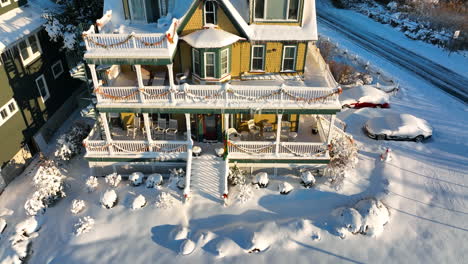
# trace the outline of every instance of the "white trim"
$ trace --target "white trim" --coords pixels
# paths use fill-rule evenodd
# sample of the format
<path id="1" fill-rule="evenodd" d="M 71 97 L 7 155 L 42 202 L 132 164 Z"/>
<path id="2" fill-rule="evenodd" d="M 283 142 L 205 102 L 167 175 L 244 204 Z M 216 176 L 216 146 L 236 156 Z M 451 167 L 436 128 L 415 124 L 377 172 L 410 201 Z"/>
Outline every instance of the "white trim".
<path id="1" fill-rule="evenodd" d="M 265 70 L 265 45 L 252 45 L 251 50 L 251 54 L 250 71 L 253 72 L 264 72 Z M 261 70 L 255 69 L 253 69 L 254 50 L 255 46 L 256 47 L 261 47 L 262 49 L 262 68 Z M 259 58 L 257 57 L 256 57 L 257 59 Z"/>
<path id="2" fill-rule="evenodd" d="M 63 65 L 61 60 L 59 60 L 51 66 L 52 74 L 53 72 L 54 79 L 56 79 L 64 72 Z M 60 70 L 61 68 L 60 72 L 56 73 L 54 70 L 54 67 L 58 65 L 60 65 Z"/>
<path id="3" fill-rule="evenodd" d="M 18 112 L 18 106 L 14 98 L 13 98 L 0 108 L 0 126 L 1 126 L 5 123 L 17 112 Z M 4 118 L 1 114 L 2 112 L 6 112 L 7 116 L 5 117 Z M 12 104 L 13 105 L 15 109 L 12 111 L 9 106 Z"/>
<path id="4" fill-rule="evenodd" d="M 1 8 L 2 7 L 3 7 L 7 6 L 11 4 L 11 1 L 9 0 L 8 1 L 4 3 L 0 1 Z"/>
<path id="5" fill-rule="evenodd" d="M 36 78 L 35 83 L 36 81 L 36 86 L 38 90 L 43 102 L 50 98 L 50 92 L 49 92 L 46 80 L 44 76 L 44 74 L 43 74 Z M 44 96 L 42 93 L 40 88 L 38 84 L 38 80 L 41 79 L 42 79 L 45 87 L 46 94 Z"/>
<path id="6" fill-rule="evenodd" d="M 295 72 L 296 70 L 296 64 L 297 50 L 297 46 L 293 45 L 285 45 L 284 47 L 283 45 L 283 50 L 282 63 L 281 72 Z M 291 70 L 285 70 L 284 67 L 284 61 L 286 53 L 285 52 L 286 48 L 294 48 L 294 55 L 293 60 L 294 58 L 293 67 L 295 69 Z M 288 59 L 290 59 L 289 57 Z"/>
<path id="7" fill-rule="evenodd" d="M 221 50 L 220 55 L 220 66 L 221 72 L 220 70 L 221 76 L 221 77 L 226 76 L 224 75 L 230 74 L 229 68 L 230 64 L 229 57 L 229 48 L 225 48 L 227 49 Z M 222 60 L 223 56 L 223 52 L 226 52 L 226 61 L 227 59 L 226 66 L 226 71 L 227 72 L 223 73 L 223 64 Z"/>
<path id="8" fill-rule="evenodd" d="M 216 53 L 214 52 L 204 52 L 204 77 L 205 79 L 210 78 L 216 78 Z M 213 72 L 213 76 L 207 76 L 207 72 L 206 69 L 207 65 L 207 61 L 206 59 L 208 54 L 212 54 L 213 56 Z"/>
<path id="9" fill-rule="evenodd" d="M 26 36 L 23 40 L 19 41 L 17 45 L 16 46 L 23 64 L 25 66 L 29 65 L 32 62 L 38 58 L 42 53 L 42 49 L 39 40 L 36 33 L 34 33 L 34 34 Z M 38 51 L 35 53 L 33 53 L 29 40 L 29 39 L 32 35 L 33 36 L 35 37 L 38 48 Z M 26 49 L 28 53 L 29 57 L 25 60 L 24 60 L 21 52 L 20 43 L 24 42 L 23 41 L 26 43 Z"/>
<path id="10" fill-rule="evenodd" d="M 192 72 L 196 75 L 201 75 L 201 70 L 200 63 L 201 65 L 200 56 L 200 51 L 198 49 L 192 48 L 192 64 L 193 70 Z M 198 68 L 195 65 L 195 58 L 198 58 Z M 197 56 L 194 55 L 195 51 L 197 54 Z M 196 69 L 198 69 L 198 73 L 196 70 Z"/>
<path id="11" fill-rule="evenodd" d="M 214 19 L 214 23 L 211 24 L 217 25 L 217 7 L 216 2 L 217 1 L 209 0 L 205 2 L 203 6 L 203 19 L 204 25 L 210 24 L 211 23 L 207 23 L 206 18 L 206 12 L 207 14 L 206 7 L 207 3 L 211 2 L 213 5 L 213 12 L 209 12 L 209 13 L 213 13 Z"/>
<path id="12" fill-rule="evenodd" d="M 133 2 L 135 0 L 130 0 L 129 3 L 130 19 L 133 22 L 145 22 L 145 24 L 148 20 L 147 21 L 146 6 L 146 2 L 143 0 L 142 1 L 143 9 L 143 13 L 144 17 L 143 20 L 134 20 L 132 16 L 133 14 L 133 6 L 132 8 Z"/>

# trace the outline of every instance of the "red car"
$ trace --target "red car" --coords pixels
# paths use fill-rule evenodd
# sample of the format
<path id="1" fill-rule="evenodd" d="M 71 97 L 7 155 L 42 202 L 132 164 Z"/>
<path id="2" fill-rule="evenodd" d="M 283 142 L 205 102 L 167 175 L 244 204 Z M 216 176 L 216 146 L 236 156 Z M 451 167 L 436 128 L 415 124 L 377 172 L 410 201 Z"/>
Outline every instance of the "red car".
<path id="1" fill-rule="evenodd" d="M 370 86 L 358 86 L 347 89 L 344 89 L 342 93 L 339 98 L 343 108 L 355 108 L 357 109 L 366 107 L 379 108 L 390 108 L 389 99 L 389 95 L 386 93 L 380 90 Z"/>
<path id="2" fill-rule="evenodd" d="M 372 108 L 390 108 L 390 104 L 388 103 L 378 104 L 366 102 L 358 102 L 356 103 L 346 104 L 341 107 L 346 108 L 353 108 L 357 109 L 369 107 Z"/>

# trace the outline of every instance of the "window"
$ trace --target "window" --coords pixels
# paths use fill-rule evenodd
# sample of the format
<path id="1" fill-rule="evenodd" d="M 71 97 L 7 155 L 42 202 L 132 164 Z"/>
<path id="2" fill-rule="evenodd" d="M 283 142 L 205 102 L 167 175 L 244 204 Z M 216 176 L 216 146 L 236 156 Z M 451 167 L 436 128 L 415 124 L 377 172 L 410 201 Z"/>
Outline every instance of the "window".
<path id="1" fill-rule="evenodd" d="M 36 34 L 30 36 L 18 44 L 18 48 L 22 61 L 25 66 L 32 62 L 33 61 L 41 55 L 41 50 L 39 42 Z"/>
<path id="2" fill-rule="evenodd" d="M 168 0 L 159 0 L 159 7 L 160 17 L 163 17 L 167 15 Z"/>
<path id="3" fill-rule="evenodd" d="M 15 114 L 18 110 L 18 108 L 15 100 L 13 99 L 12 99 L 9 101 L 4 105 L 0 107 L 0 126 L 2 125 Z"/>
<path id="4" fill-rule="evenodd" d="M 205 78 L 215 78 L 215 53 L 213 52 L 206 52 L 205 54 L 204 52 L 205 64 Z"/>
<path id="5" fill-rule="evenodd" d="M 204 12 L 205 20 L 205 24 L 216 24 L 216 5 L 214 1 L 206 1 L 204 5 Z"/>
<path id="6" fill-rule="evenodd" d="M 0 0 L 0 4 L 2 8 L 3 7 L 9 5 L 11 3 L 10 0 Z"/>
<path id="7" fill-rule="evenodd" d="M 264 20 L 281 21 L 297 21 L 299 17 L 300 5 L 300 0 L 254 0 L 254 19 L 260 21 Z"/>
<path id="8" fill-rule="evenodd" d="M 46 81 L 44 75 L 40 75 L 36 80 L 35 79 L 37 87 L 42 98 L 42 101 L 45 102 L 50 96 Z"/>
<path id="9" fill-rule="evenodd" d="M 229 49 L 225 49 L 221 51 L 221 75 L 225 75 L 229 73 Z"/>
<path id="10" fill-rule="evenodd" d="M 52 65 L 52 72 L 55 79 L 56 79 L 62 74 L 64 70 L 63 67 L 61 60 L 58 61 Z"/>
<path id="11" fill-rule="evenodd" d="M 264 71 L 264 56 L 265 54 L 263 45 L 256 45 L 252 46 L 251 70 L 254 71 Z"/>
<path id="12" fill-rule="evenodd" d="M 198 50 L 197 49 L 193 49 L 192 52 L 193 69 L 193 73 L 197 75 L 198 76 L 200 76 L 200 55 Z"/>
<path id="13" fill-rule="evenodd" d="M 146 22 L 146 15 L 145 0 L 129 0 L 130 16 L 132 21 L 145 22 Z"/>
<path id="14" fill-rule="evenodd" d="M 283 50 L 283 54 L 282 71 L 295 71 L 295 66 L 296 50 L 296 46 L 284 46 Z"/>

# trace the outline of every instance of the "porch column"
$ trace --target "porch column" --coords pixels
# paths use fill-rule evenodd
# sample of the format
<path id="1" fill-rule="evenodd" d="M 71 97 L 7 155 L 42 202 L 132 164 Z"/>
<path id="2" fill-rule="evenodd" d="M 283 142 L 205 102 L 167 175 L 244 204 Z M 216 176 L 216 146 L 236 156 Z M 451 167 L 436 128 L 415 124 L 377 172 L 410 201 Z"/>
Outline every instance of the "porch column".
<path id="1" fill-rule="evenodd" d="M 186 200 L 189 198 L 190 192 L 191 172 L 192 162 L 192 154 L 193 142 L 191 138 L 191 132 L 190 115 L 189 113 L 185 113 L 187 134 L 187 155 L 186 174 L 185 181 L 184 196 Z"/>
<path id="2" fill-rule="evenodd" d="M 103 126 L 106 138 L 106 144 L 111 144 L 112 142 L 111 134 L 108 122 L 106 113 L 101 112 L 100 115 L 101 122 Z M 108 147 L 110 155 L 111 154 L 113 154 L 113 150 L 112 146 L 110 146 Z"/>
<path id="3" fill-rule="evenodd" d="M 142 89 L 144 89 L 144 85 L 142 75 L 141 69 L 141 65 L 134 65 L 136 72 L 137 77 L 138 85 L 140 100 L 143 104 L 145 102 L 145 98 L 143 92 L 142 94 Z"/>
<path id="4" fill-rule="evenodd" d="M 224 127 L 225 125 L 224 130 L 225 136 L 227 136 L 228 129 L 230 128 L 229 119 L 230 115 L 229 117 L 229 114 L 224 114 Z"/>
<path id="5" fill-rule="evenodd" d="M 276 140 L 276 148 L 275 152 L 278 157 L 279 155 L 280 140 L 281 134 L 281 130 L 282 114 L 277 114 L 277 123 Z"/>
<path id="6" fill-rule="evenodd" d="M 143 113 L 144 124 L 146 133 L 147 139 L 149 146 L 149 150 L 152 151 L 152 142 L 153 142 L 151 134 L 151 128 L 150 124 L 149 117 L 148 113 Z"/>
<path id="7" fill-rule="evenodd" d="M 99 86 L 99 83 L 97 75 L 96 68 L 94 64 L 88 64 L 88 66 L 90 70 L 93 83 L 94 90 L 95 88 L 96 90 Z"/>
<path id="8" fill-rule="evenodd" d="M 329 145 L 331 141 L 333 134 L 334 124 L 336 115 L 331 115 L 330 123 L 329 125 L 329 129 L 327 137 L 327 145 Z"/>
<path id="9" fill-rule="evenodd" d="M 167 65 L 168 70 L 168 74 L 169 78 L 170 89 L 173 90 L 175 89 L 174 79 L 173 70 L 173 65 L 172 63 Z M 170 93 L 171 102 L 174 104 L 175 104 L 175 96 L 173 92 Z"/>

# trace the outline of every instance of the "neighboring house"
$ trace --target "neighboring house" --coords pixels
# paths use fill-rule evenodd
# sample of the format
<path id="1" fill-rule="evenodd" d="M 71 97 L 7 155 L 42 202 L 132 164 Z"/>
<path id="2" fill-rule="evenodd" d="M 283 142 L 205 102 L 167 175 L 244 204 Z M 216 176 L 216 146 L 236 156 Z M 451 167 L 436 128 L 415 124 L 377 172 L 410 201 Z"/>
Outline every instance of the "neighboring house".
<path id="1" fill-rule="evenodd" d="M 42 7 L 31 3 L 25 0 L 0 0 L 0 52 L 1 56 L 0 67 L 0 134 L 1 142 L 0 161 L 1 173 L 6 182 L 10 181 L 21 172 L 28 159 L 34 154 L 40 150 L 38 145 L 34 138 L 38 133 L 70 96 L 79 84 L 76 80 L 71 79 L 63 52 L 59 52 L 60 44 L 50 42 L 49 37 L 42 27 L 45 21 L 41 16 L 43 11 Z M 53 130 L 46 133 L 52 135 Z M 45 138 L 41 136 L 41 141 Z"/>
<path id="2" fill-rule="evenodd" d="M 185 194 L 190 195 L 191 177 L 203 178 L 202 170 L 214 165 L 223 186 L 222 194 L 227 194 L 228 167 L 236 163 L 246 167 L 268 167 L 315 166 L 320 169 L 330 161 L 328 146 L 331 140 L 330 125 L 341 108 L 338 99 L 339 88 L 315 45 L 317 34 L 314 0 L 219 0 L 215 1 L 175 0 L 105 0 L 103 17 L 83 35 L 87 50 L 84 56 L 91 71 L 100 119 L 85 142 L 87 159 L 95 175 L 104 175 L 114 170 L 124 173 L 136 171 L 161 172 L 172 166 L 185 166 L 187 172 Z M 226 149 L 223 160 L 192 159 L 192 152 L 197 152 L 199 145 L 212 155 L 215 147 Z"/>

